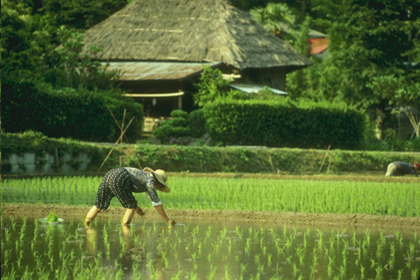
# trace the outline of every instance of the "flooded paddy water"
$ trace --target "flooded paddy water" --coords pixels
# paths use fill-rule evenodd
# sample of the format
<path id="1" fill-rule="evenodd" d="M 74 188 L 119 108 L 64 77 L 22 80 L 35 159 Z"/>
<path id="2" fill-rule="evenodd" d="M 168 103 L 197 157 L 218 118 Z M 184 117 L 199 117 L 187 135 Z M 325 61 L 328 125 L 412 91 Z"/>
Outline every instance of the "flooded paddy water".
<path id="1" fill-rule="evenodd" d="M 160 219 L 152 217 L 145 219 L 135 218 L 130 226 L 121 226 L 121 216 L 99 216 L 90 228 L 86 229 L 83 225 L 83 216 L 59 216 L 64 219 L 63 223 L 51 225 L 39 222 L 39 217 L 29 212 L 28 215 L 10 215 L 2 212 L 1 249 L 1 279 L 271 279 L 410 279 L 417 280 L 420 272 L 420 234 L 417 227 L 399 228 L 358 227 L 350 226 L 273 223 L 265 221 L 250 221 L 226 219 L 217 220 L 213 219 L 177 219 L 177 226 L 169 226 Z"/>

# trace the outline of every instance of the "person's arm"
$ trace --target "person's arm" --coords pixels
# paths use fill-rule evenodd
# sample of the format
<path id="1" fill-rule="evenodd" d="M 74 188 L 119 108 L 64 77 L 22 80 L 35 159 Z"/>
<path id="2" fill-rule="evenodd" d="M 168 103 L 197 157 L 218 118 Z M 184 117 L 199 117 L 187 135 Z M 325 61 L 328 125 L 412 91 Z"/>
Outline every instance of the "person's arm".
<path id="1" fill-rule="evenodd" d="M 156 205 L 158 206 L 154 206 L 156 210 L 161 216 L 165 221 L 166 222 L 172 225 L 174 225 L 176 222 L 173 220 L 168 218 L 168 217 L 162 205 Z"/>
<path id="2" fill-rule="evenodd" d="M 141 216 L 144 216 L 145 214 L 141 208 L 140 207 L 136 207 L 135 210 L 136 213 Z"/>
<path id="3" fill-rule="evenodd" d="M 409 164 L 410 163 L 405 163 L 404 168 L 404 169 L 407 175 L 408 174 L 413 175 L 417 177 L 418 177 L 417 173 L 413 165 Z"/>

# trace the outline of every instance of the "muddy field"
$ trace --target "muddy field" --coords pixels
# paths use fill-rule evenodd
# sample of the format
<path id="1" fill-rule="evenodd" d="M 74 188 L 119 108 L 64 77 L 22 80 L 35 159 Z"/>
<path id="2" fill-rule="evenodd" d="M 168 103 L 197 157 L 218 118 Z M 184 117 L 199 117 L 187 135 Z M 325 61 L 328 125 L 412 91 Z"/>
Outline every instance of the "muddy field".
<path id="1" fill-rule="evenodd" d="M 243 211 L 203 210 L 183 210 L 167 209 L 168 215 L 178 221 L 184 222 L 191 219 L 200 220 L 229 220 L 254 223 L 259 222 L 274 224 L 286 223 L 291 224 L 328 225 L 363 227 L 390 228 L 413 229 L 420 229 L 420 217 L 377 216 L 360 214 L 344 215 L 346 214 L 319 214 L 297 213 L 288 212 L 282 213 Z M 2 204 L 1 207 L 2 216 L 14 216 L 43 217 L 52 211 L 62 217 L 66 217 L 70 216 L 77 217 L 83 220 L 90 207 L 77 206 L 55 205 L 17 204 Z M 123 217 L 125 209 L 122 207 L 110 207 L 109 209 L 100 213 L 97 217 L 104 216 L 110 217 L 117 216 Z M 157 218 L 159 214 L 153 209 L 144 209 L 145 214 L 144 218 Z"/>

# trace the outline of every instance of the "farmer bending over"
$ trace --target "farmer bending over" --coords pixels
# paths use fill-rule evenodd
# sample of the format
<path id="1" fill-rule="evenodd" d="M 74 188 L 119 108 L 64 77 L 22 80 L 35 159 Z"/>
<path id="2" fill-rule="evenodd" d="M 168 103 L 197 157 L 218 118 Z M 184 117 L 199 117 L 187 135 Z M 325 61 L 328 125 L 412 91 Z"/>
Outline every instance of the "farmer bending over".
<path id="1" fill-rule="evenodd" d="M 85 226 L 88 226 L 95 218 L 99 211 L 108 209 L 110 202 L 113 197 L 117 197 L 120 202 L 126 209 L 123 219 L 123 224 L 129 224 L 133 218 L 134 212 L 143 217 L 144 213 L 141 208 L 137 206 L 137 202 L 132 193 L 144 192 L 150 199 L 152 204 L 165 221 L 173 226 L 176 222 L 168 218 L 157 194 L 157 190 L 168 193 L 171 192 L 166 183 L 167 177 L 165 171 L 158 169 L 155 171 L 147 167 L 142 170 L 141 169 L 126 167 L 121 167 L 110 170 L 106 173 L 99 187 L 95 204 L 89 211 L 86 217 Z"/>
<path id="2" fill-rule="evenodd" d="M 409 174 L 414 175 L 418 177 L 417 173 L 415 173 L 420 171 L 420 164 L 416 162 L 412 164 L 411 164 L 404 162 L 398 161 L 394 161 L 396 162 L 393 162 L 388 165 L 387 172 L 385 176 L 404 176 L 405 174 Z"/>

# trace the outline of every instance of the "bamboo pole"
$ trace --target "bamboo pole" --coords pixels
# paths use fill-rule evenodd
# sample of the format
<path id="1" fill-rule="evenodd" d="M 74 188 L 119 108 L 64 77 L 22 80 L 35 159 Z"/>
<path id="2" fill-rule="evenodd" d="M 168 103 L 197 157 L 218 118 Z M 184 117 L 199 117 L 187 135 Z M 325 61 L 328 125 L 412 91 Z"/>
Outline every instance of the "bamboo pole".
<path id="1" fill-rule="evenodd" d="M 322 163 L 318 172 L 319 173 L 320 173 L 324 164 L 325 160 L 327 156 L 331 145 L 329 145 L 326 153 L 323 159 Z"/>
<path id="2" fill-rule="evenodd" d="M 125 130 L 123 130 L 120 136 L 113 146 L 112 148 L 103 162 L 99 168 L 97 172 L 99 172 L 105 163 L 112 153 L 117 144 L 121 141 L 122 141 L 123 136 L 131 124 L 135 117 L 133 117 L 128 124 Z"/>

